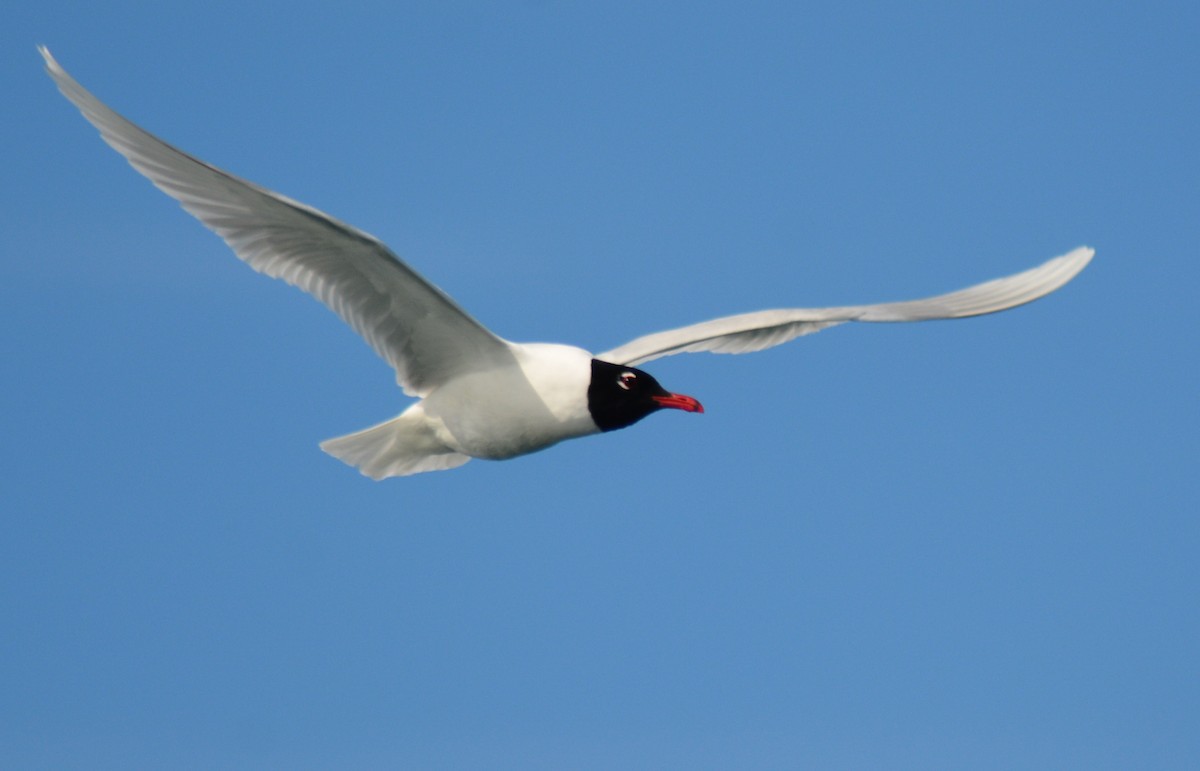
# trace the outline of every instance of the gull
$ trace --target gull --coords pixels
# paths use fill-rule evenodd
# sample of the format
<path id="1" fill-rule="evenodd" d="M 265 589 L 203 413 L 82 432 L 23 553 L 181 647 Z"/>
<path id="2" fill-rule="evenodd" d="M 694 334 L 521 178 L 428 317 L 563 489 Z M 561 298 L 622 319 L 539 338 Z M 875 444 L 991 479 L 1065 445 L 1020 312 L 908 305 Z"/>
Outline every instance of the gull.
<path id="1" fill-rule="evenodd" d="M 855 306 L 764 310 L 725 317 L 646 335 L 599 354 L 566 344 L 510 342 L 494 334 L 372 236 L 307 205 L 233 175 L 169 145 L 116 113 L 82 87 L 40 46 L 47 70 L 61 92 L 133 167 L 215 233 L 252 269 L 301 288 L 338 314 L 395 370 L 397 382 L 406 394 L 419 399 L 397 416 L 369 428 L 320 443 L 323 450 L 375 479 L 455 468 L 474 458 L 500 460 L 535 452 L 569 439 L 625 428 L 664 408 L 702 414 L 703 408 L 696 398 L 669 391 L 637 366 L 665 356 L 702 351 L 735 354 L 762 350 L 844 322 L 901 322 L 970 317 L 1014 308 L 1055 291 L 1076 276 L 1092 258 L 1095 250 L 1083 246 L 1023 272 L 926 299 Z"/>

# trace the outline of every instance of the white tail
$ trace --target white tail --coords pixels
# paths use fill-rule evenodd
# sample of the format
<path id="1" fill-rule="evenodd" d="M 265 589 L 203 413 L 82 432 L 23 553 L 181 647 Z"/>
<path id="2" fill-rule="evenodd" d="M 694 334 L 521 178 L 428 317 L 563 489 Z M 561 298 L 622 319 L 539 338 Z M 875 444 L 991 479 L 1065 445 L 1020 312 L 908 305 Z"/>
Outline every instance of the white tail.
<path id="1" fill-rule="evenodd" d="M 465 464 L 471 458 L 450 448 L 438 439 L 423 409 L 417 403 L 397 417 L 361 431 L 327 440 L 320 444 L 321 449 L 351 466 L 355 466 L 365 475 L 377 480 L 395 476 L 404 476 L 429 471 L 450 469 Z"/>

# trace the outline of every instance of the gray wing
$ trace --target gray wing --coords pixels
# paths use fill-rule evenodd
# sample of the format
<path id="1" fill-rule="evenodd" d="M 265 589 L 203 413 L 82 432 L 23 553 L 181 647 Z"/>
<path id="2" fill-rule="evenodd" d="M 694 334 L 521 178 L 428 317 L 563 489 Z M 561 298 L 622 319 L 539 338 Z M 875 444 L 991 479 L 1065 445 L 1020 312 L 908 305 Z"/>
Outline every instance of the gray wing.
<path id="1" fill-rule="evenodd" d="M 1033 269 L 950 293 L 918 300 L 870 305 L 823 308 L 769 310 L 725 317 L 641 337 L 596 356 L 603 360 L 631 366 L 662 357 L 686 352 L 743 353 L 762 350 L 835 325 L 851 321 L 892 322 L 960 318 L 997 312 L 1033 301 L 1065 285 L 1086 266 L 1095 253 L 1090 247 L 1080 247 L 1067 254 L 1053 259 Z"/>
<path id="2" fill-rule="evenodd" d="M 218 235 L 253 269 L 298 287 L 316 297 L 351 326 L 396 370 L 398 383 L 411 395 L 422 396 L 456 375 L 511 362 L 508 345 L 463 311 L 454 301 L 407 266 L 376 238 L 306 205 L 243 180 L 172 147 L 118 115 L 81 86 L 59 65 L 45 47 L 39 47 L 51 76 L 61 91 L 100 132 L 102 137 L 137 170 Z"/>

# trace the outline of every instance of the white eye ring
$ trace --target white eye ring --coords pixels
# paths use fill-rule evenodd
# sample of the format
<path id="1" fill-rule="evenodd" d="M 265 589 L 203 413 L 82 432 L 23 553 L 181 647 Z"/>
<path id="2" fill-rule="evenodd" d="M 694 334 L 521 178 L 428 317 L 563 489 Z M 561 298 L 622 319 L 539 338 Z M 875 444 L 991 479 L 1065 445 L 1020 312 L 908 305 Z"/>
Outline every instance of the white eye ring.
<path id="1" fill-rule="evenodd" d="M 636 379 L 636 374 L 632 372 L 626 371 L 620 375 L 617 381 L 618 386 L 625 390 L 630 390 L 632 384 Z"/>

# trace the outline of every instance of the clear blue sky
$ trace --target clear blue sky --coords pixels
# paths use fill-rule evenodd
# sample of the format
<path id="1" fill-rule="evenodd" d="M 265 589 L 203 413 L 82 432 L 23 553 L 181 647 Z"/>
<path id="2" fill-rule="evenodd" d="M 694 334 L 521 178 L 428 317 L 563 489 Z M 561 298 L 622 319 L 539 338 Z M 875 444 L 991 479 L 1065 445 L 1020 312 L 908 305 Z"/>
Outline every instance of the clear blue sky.
<path id="1" fill-rule="evenodd" d="M 30 2 L 4 11 L 0 30 L 2 253 L 3 468 L 0 526 L 0 765 L 9 768 L 1179 768 L 1200 766 L 1197 288 L 1200 233 L 1200 14 L 1195 3 L 849 4 L 492 3 L 258 4 Z M 183 149 L 375 233 L 503 337 L 605 348 L 647 331 L 758 308 L 910 299 L 1016 271 L 1085 243 L 1099 250 L 1091 267 L 1063 291 L 1024 309 L 962 322 L 840 327 L 755 356 L 678 356 L 647 367 L 669 387 L 701 398 L 707 415 L 662 414 L 626 430 L 511 461 L 375 484 L 318 450 L 317 442 L 397 414 L 406 403 L 386 365 L 316 301 L 253 272 L 100 141 L 41 71 L 40 42 L 101 99 Z"/>

